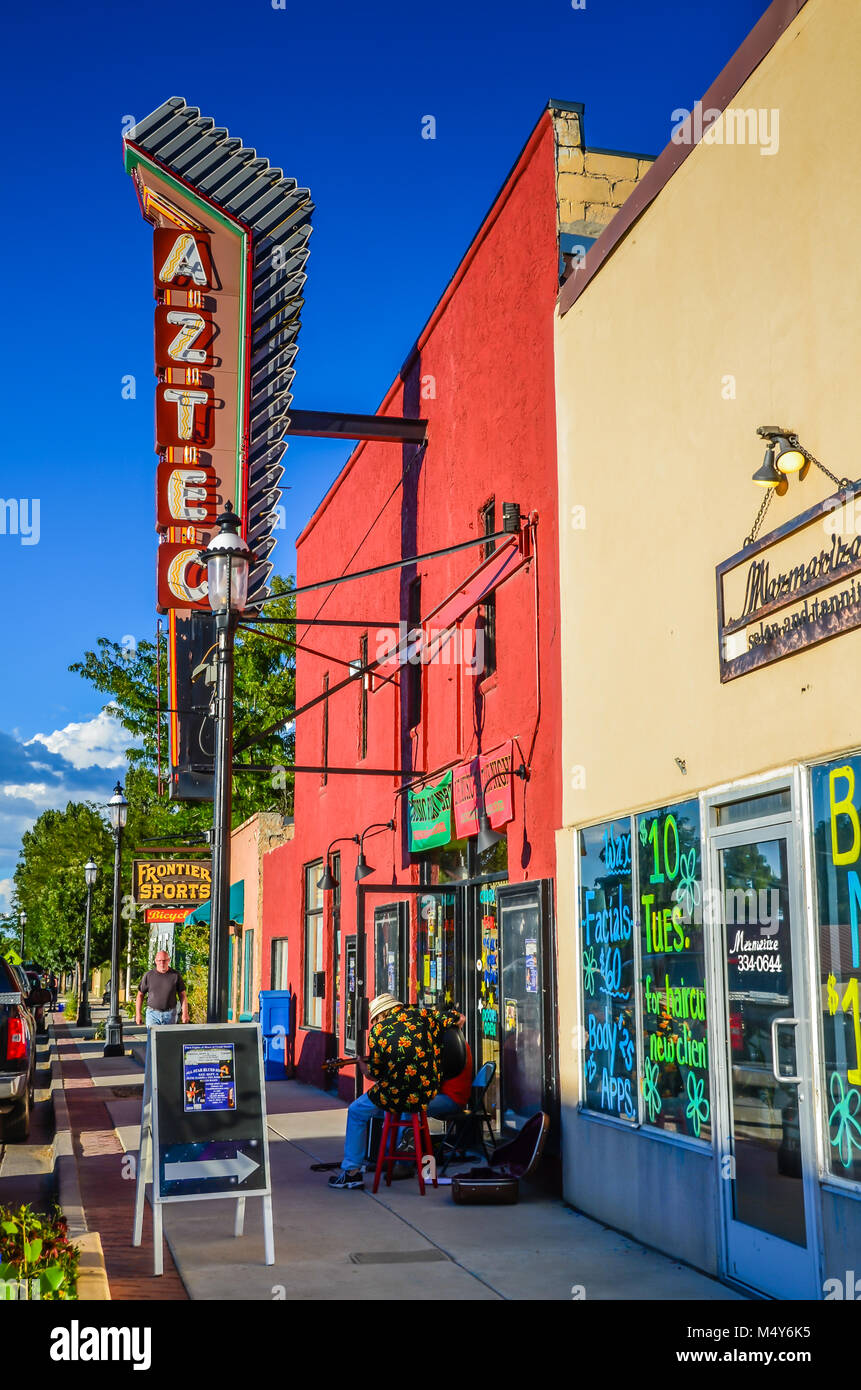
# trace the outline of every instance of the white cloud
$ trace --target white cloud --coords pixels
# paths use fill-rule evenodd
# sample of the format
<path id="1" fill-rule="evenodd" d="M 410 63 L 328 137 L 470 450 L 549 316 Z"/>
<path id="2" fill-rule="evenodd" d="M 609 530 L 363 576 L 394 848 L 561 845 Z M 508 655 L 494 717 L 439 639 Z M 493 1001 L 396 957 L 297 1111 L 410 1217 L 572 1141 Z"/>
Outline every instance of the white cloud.
<path id="1" fill-rule="evenodd" d="M 5 913 L 9 911 L 11 907 L 11 899 L 14 886 L 14 882 L 12 878 L 0 879 L 0 911 Z"/>
<path id="2" fill-rule="evenodd" d="M 79 770 L 95 766 L 106 768 L 120 768 L 125 766 L 125 752 L 132 739 L 106 707 L 93 719 L 83 722 L 73 722 L 50 734 L 39 733 L 25 743 L 25 747 L 41 742 L 50 752 L 61 755 L 72 767 Z"/>
<path id="3" fill-rule="evenodd" d="M 51 803 L 54 799 L 54 792 L 49 790 L 46 783 L 31 783 L 23 784 L 5 783 L 0 788 L 5 796 L 30 801 L 36 804 L 40 804 L 44 801 L 46 805 Z"/>
<path id="4" fill-rule="evenodd" d="M 129 735 L 111 715 L 109 705 L 92 719 L 71 723 L 54 732 L 36 735 L 26 742 L 0 729 L 0 902 L 19 853 L 22 835 L 46 809 L 63 809 L 69 801 L 88 801 L 104 806 L 117 773 L 124 776 L 126 748 L 131 741 Z"/>

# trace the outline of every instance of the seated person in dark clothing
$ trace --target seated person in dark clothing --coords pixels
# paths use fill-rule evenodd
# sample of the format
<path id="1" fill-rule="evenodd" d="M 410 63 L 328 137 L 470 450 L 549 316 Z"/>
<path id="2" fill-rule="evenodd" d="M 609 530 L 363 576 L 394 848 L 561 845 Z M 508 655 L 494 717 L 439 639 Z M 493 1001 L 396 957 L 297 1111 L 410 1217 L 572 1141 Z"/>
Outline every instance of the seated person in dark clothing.
<path id="1" fill-rule="evenodd" d="M 466 1058 L 462 1070 L 452 1078 L 443 1081 L 440 1091 L 427 1104 L 427 1113 L 430 1118 L 448 1120 L 461 1113 L 470 1098 L 473 1076 L 473 1061 L 470 1046 L 464 1041 Z M 402 1118 L 409 1118 L 406 1114 Z"/>

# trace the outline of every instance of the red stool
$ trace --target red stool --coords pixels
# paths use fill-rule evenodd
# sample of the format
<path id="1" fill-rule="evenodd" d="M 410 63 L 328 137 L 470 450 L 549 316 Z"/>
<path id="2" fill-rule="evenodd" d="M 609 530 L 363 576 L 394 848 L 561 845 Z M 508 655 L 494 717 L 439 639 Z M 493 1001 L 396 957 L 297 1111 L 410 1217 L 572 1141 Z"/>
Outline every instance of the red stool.
<path id="1" fill-rule="evenodd" d="M 416 1163 L 420 1196 L 425 1194 L 425 1185 L 422 1170 L 422 1161 L 424 1156 L 433 1154 L 426 1110 L 422 1109 L 405 1120 L 390 1112 L 385 1113 L 384 1121 L 372 1192 L 377 1193 L 384 1164 L 386 1184 L 391 1186 L 391 1170 L 395 1163 L 412 1161 Z M 399 1152 L 397 1146 L 401 1130 L 412 1128 L 415 1147 L 412 1152 Z M 432 1170 L 434 1187 L 438 1186 L 435 1165 Z"/>

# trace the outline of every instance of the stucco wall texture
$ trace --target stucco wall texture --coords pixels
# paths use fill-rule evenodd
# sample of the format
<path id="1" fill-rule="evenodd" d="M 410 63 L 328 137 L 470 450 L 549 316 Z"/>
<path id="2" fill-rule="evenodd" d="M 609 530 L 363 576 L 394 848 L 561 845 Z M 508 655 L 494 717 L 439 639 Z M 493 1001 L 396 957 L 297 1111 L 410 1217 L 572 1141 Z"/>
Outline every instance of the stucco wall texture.
<path id="1" fill-rule="evenodd" d="M 574 1048 L 577 990 L 574 877 L 577 826 L 696 795 L 699 790 L 861 744 L 852 674 L 861 666 L 861 631 L 857 630 L 722 685 L 719 678 L 715 566 L 741 548 L 763 496 L 750 480 L 764 453 L 757 426 L 788 426 L 838 476 L 858 477 L 855 443 L 861 333 L 857 308 L 861 286 L 855 232 L 861 212 L 861 182 L 846 175 L 856 164 L 856 70 L 861 41 L 861 10 L 852 0 L 810 0 L 733 99 L 732 107 L 779 114 L 779 147 L 767 155 L 755 144 L 699 144 L 556 325 L 560 490 L 563 814 L 557 873 L 561 1082 L 566 1196 L 586 1210 L 707 1270 L 717 1269 L 719 1205 L 712 1158 L 586 1119 L 578 1111 L 581 1054 Z M 777 528 L 835 490 L 814 468 L 772 503 L 763 532 Z M 857 1203 L 842 1203 L 843 1237 L 825 1249 L 844 1259 L 849 1205 L 858 1240 Z M 811 552 L 826 542 L 824 532 L 812 531 Z M 612 1189 L 600 1176 L 609 1165 L 615 1174 Z"/>
<path id="2" fill-rule="evenodd" d="M 779 149 L 765 156 L 756 145 L 702 144 L 695 149 L 557 326 L 563 645 L 563 825 L 577 824 L 686 795 L 723 781 L 855 744 L 861 731 L 846 677 L 861 659 L 861 632 L 857 631 L 722 686 L 719 679 L 714 566 L 740 549 L 763 495 L 750 479 L 765 450 L 755 431 L 763 423 L 789 426 L 836 475 L 855 476 L 856 401 L 861 351 L 855 230 L 861 206 L 861 182 L 844 177 L 855 161 L 854 70 L 861 37 L 861 10 L 849 0 L 812 0 L 737 95 L 732 106 L 779 112 Z M 815 469 L 772 503 L 763 532 L 779 526 L 833 491 L 833 484 Z M 572 508 L 585 507 L 585 529 L 574 529 Z M 574 785 L 573 766 L 585 768 L 585 786 Z"/>
<path id="3" fill-rule="evenodd" d="M 298 585 L 480 536 L 480 509 L 494 497 L 497 529 L 501 529 L 503 502 L 518 502 L 524 513 L 538 512 L 538 565 L 520 571 L 500 589 L 497 601 L 498 673 L 482 682 L 457 658 L 425 667 L 423 717 L 416 734 L 401 734 L 397 680 L 374 677 L 368 700 L 368 747 L 363 766 L 430 770 L 516 737 L 525 757 L 535 737 L 530 783 L 515 782 L 515 820 L 509 827 L 510 879 L 552 877 L 555 863 L 554 831 L 561 813 L 557 728 L 559 715 L 558 580 L 553 324 L 559 272 L 554 135 L 551 118 L 545 113 L 427 326 L 404 370 L 386 395 L 379 414 L 427 417 L 428 445 L 420 459 L 411 445 L 360 444 L 298 541 Z M 396 816 L 396 830 L 367 839 L 365 849 L 378 881 L 417 881 L 417 870 L 406 867 L 405 800 L 394 777 L 298 775 L 296 780 L 294 841 L 264 857 L 265 978 L 272 936 L 289 937 L 290 986 L 297 991 L 299 1028 L 296 1051 L 299 1076 L 320 1085 L 324 1036 L 302 1029 L 303 930 L 302 865 L 322 858 L 330 841 Z M 408 586 L 416 573 L 396 571 L 300 598 L 297 637 L 329 655 L 328 660 L 300 652 L 297 658 L 297 707 L 321 692 L 325 671 L 333 687 L 359 655 L 361 628 L 303 628 L 301 618 L 315 615 L 365 621 L 371 660 L 390 625 L 408 619 Z M 350 767 L 358 758 L 360 689 L 358 681 L 329 700 L 328 763 Z M 479 564 L 478 548 L 420 565 L 422 615 L 426 614 Z M 296 763 L 318 764 L 323 754 L 323 705 L 297 718 Z M 341 844 L 342 930 L 355 931 L 355 844 Z M 332 979 L 331 895 L 326 895 L 326 971 Z M 324 1005 L 324 1034 L 332 1029 L 331 984 Z M 536 640 L 535 583 L 541 623 Z M 541 662 L 539 718 L 536 662 Z M 463 626 L 471 634 L 474 615 Z"/>

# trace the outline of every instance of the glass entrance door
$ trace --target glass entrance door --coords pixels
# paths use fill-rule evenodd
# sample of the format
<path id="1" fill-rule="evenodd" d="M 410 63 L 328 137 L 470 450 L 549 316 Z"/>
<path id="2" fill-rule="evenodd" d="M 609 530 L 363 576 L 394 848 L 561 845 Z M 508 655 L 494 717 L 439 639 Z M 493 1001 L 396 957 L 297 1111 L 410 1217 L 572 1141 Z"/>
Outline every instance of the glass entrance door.
<path id="1" fill-rule="evenodd" d="M 545 1092 L 544 1000 L 545 991 L 543 935 L 540 884 L 530 883 L 523 886 L 507 886 L 499 892 L 500 975 L 499 996 L 501 1051 L 501 1107 L 503 1129 L 519 1131 L 530 1117 L 543 1108 Z"/>
<path id="2" fill-rule="evenodd" d="M 746 832 L 716 833 L 713 841 L 720 910 L 718 950 L 725 992 L 725 1078 L 722 1121 L 724 1156 L 721 1169 L 728 1275 L 777 1298 L 816 1298 L 819 1294 L 812 1222 L 815 1172 L 810 1045 L 802 919 L 795 889 L 798 879 L 790 820 Z"/>

